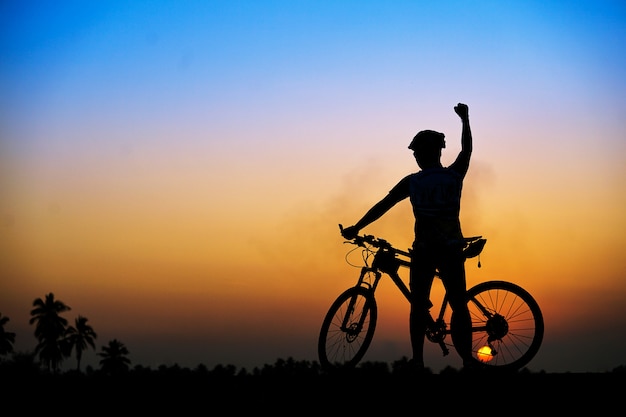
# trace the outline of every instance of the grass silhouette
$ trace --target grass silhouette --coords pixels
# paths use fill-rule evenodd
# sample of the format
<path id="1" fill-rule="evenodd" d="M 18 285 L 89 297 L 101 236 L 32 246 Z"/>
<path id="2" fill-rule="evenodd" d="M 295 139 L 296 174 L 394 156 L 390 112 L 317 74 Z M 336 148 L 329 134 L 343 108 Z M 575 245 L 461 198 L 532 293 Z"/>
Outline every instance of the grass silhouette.
<path id="1" fill-rule="evenodd" d="M 84 414 L 85 407 L 104 413 L 132 413 L 171 412 L 180 415 L 202 412 L 207 413 L 275 412 L 279 414 L 311 412 L 335 414 L 341 412 L 380 413 L 405 412 L 410 403 L 421 407 L 437 407 L 443 410 L 465 405 L 481 410 L 526 412 L 549 411 L 559 412 L 593 410 L 594 414 L 620 406 L 621 397 L 614 391 L 626 381 L 626 367 L 620 366 L 607 373 L 559 373 L 531 372 L 526 369 L 513 373 L 468 374 L 453 368 L 447 368 L 438 373 L 409 374 L 401 365 L 403 360 L 390 364 L 382 362 L 364 362 L 355 369 L 331 373 L 323 371 L 317 362 L 287 358 L 250 370 L 229 365 L 217 365 L 212 370 L 203 365 L 192 368 L 163 365 L 153 369 L 137 365 L 127 371 L 112 375 L 89 367 L 84 371 L 49 372 L 31 362 L 0 361 L 0 389 L 7 404 L 20 398 L 34 398 L 26 404 L 31 412 L 61 413 L 65 416 Z"/>

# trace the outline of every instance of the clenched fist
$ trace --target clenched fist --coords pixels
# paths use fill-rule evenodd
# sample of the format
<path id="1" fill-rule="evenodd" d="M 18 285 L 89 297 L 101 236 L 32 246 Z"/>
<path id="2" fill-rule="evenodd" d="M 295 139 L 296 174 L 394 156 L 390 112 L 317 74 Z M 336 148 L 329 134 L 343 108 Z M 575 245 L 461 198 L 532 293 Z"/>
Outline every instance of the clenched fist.
<path id="1" fill-rule="evenodd" d="M 467 105 L 462 103 L 458 103 L 454 108 L 455 111 L 459 116 L 462 120 L 468 120 L 469 116 L 469 109 Z"/>

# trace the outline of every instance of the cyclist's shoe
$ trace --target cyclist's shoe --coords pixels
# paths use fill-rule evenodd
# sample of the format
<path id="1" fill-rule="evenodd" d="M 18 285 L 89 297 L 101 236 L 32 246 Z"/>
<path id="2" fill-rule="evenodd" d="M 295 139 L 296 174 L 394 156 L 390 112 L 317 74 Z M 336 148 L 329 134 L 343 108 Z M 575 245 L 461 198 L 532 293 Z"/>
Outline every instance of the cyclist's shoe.
<path id="1" fill-rule="evenodd" d="M 480 374 L 485 372 L 486 371 L 486 367 L 472 360 L 468 360 L 470 361 L 465 361 L 463 362 L 463 366 L 461 370 L 461 373 L 466 374 Z"/>
<path id="2" fill-rule="evenodd" d="M 406 364 L 405 372 L 409 376 L 414 376 L 418 377 L 419 376 L 433 374 L 429 368 L 425 367 L 423 362 L 418 360 L 410 359 Z"/>

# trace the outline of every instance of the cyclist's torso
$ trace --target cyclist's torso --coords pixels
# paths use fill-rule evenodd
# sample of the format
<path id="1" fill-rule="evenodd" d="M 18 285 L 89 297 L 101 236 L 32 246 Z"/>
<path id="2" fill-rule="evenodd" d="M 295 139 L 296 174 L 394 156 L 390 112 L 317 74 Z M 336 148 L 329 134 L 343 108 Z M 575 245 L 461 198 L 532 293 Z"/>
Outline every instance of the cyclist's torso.
<path id="1" fill-rule="evenodd" d="M 415 217 L 415 244 L 443 244 L 462 237 L 459 217 L 463 175 L 451 168 L 438 167 L 425 169 L 404 178 L 399 183 L 391 192 L 401 194 L 410 199 Z"/>

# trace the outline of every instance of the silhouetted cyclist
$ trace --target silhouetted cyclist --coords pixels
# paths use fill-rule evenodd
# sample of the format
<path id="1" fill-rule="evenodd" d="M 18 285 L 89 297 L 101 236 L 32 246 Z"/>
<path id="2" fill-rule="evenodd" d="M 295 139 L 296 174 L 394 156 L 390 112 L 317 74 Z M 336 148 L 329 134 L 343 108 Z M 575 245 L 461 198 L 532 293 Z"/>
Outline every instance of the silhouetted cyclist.
<path id="1" fill-rule="evenodd" d="M 448 168 L 441 165 L 441 151 L 445 146 L 444 134 L 430 130 L 423 130 L 416 134 L 408 148 L 412 150 L 417 163 L 421 170 L 405 177 L 381 200 L 377 203 L 354 225 L 343 229 L 343 236 L 349 239 L 354 238 L 360 230 L 378 219 L 396 204 L 408 197 L 411 202 L 415 218 L 415 238 L 412 250 L 410 274 L 410 287 L 412 295 L 410 314 L 410 332 L 413 358 L 411 362 L 417 372 L 424 369 L 423 350 L 426 325 L 426 312 L 431 306 L 429 297 L 436 268 L 446 289 L 453 315 L 452 341 L 466 368 L 471 366 L 471 321 L 465 297 L 466 287 L 462 234 L 459 217 L 463 181 L 468 170 L 473 145 L 469 119 L 469 110 L 467 105 L 460 103 L 453 108 L 462 121 L 461 150 L 455 161 Z"/>

